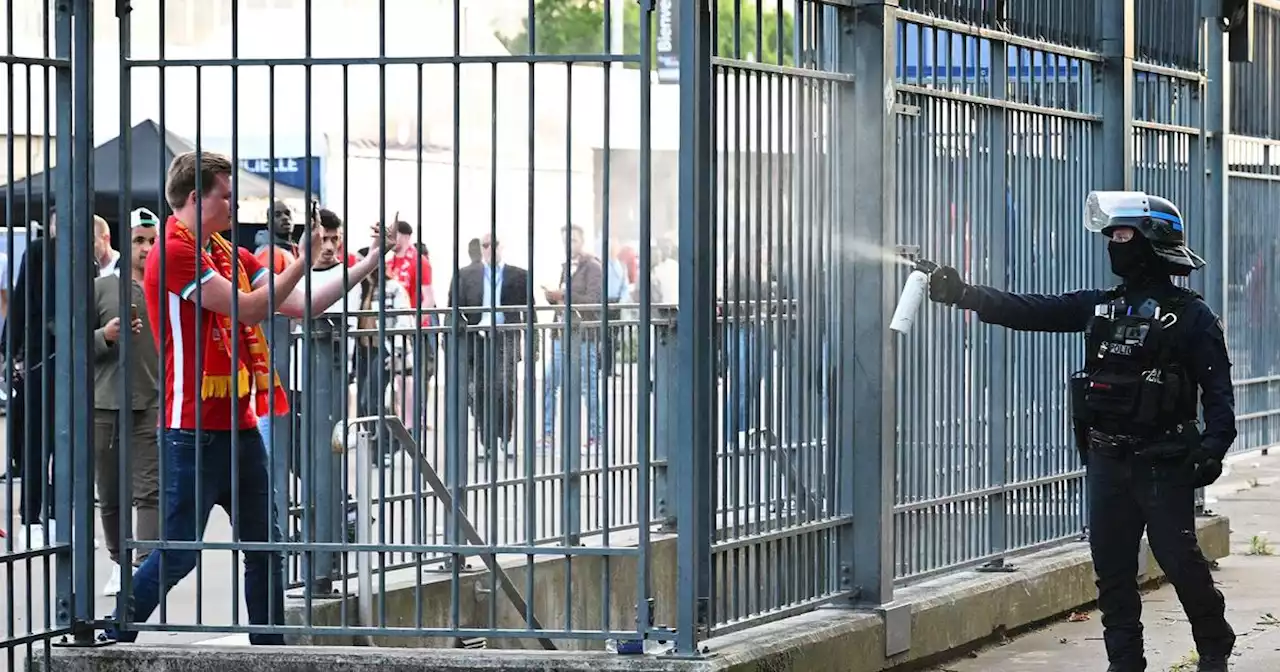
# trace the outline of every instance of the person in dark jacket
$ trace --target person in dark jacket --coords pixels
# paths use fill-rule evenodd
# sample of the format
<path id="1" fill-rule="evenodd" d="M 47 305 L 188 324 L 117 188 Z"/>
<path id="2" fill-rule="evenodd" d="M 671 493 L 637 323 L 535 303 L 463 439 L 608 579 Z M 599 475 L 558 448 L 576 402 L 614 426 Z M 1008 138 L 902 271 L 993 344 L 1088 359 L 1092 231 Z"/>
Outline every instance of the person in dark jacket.
<path id="1" fill-rule="evenodd" d="M 558 307 L 555 313 L 556 326 L 551 330 L 552 359 L 551 369 L 544 382 L 543 445 L 553 446 L 558 392 L 563 387 L 573 389 L 564 383 L 566 366 L 578 367 L 578 379 L 587 409 L 587 449 L 594 450 L 598 444 L 600 428 L 599 361 L 600 324 L 603 300 L 603 269 L 599 260 L 584 251 L 584 231 L 576 225 L 565 228 L 569 246 L 569 259 L 562 267 L 560 284 L 556 288 L 542 287 L 547 302 Z M 578 415 L 570 411 L 561 422 L 568 436 L 576 437 L 578 428 L 570 419 Z M 565 346 L 566 337 L 577 346 Z M 566 354 L 570 363 L 566 365 Z"/>
<path id="2" fill-rule="evenodd" d="M 19 531 L 19 546 L 24 549 L 41 548 L 54 538 L 53 493 L 49 475 L 52 468 L 54 413 L 54 391 L 53 380 L 55 293 L 56 263 L 46 263 L 46 257 L 51 257 L 56 233 L 56 214 L 51 213 L 48 228 L 49 237 L 31 240 L 16 278 L 6 327 L 15 361 L 13 385 L 15 396 L 9 434 L 10 445 L 22 446 L 22 495 L 19 512 L 23 526 Z"/>
<path id="3" fill-rule="evenodd" d="M 1112 270 L 1123 282 L 1111 290 L 1082 290 L 1059 295 L 1016 294 L 965 283 L 954 268 L 942 267 L 930 276 L 930 299 L 975 312 L 983 322 L 1025 331 L 1086 333 L 1086 366 L 1071 377 L 1072 416 L 1077 447 L 1086 466 L 1090 539 L 1110 672 L 1140 672 L 1146 669 L 1137 578 L 1139 543 L 1145 529 L 1152 552 L 1176 590 L 1188 618 L 1197 647 L 1200 672 L 1225 672 L 1236 635 L 1226 620 L 1223 594 L 1217 590 L 1195 535 L 1195 489 L 1212 483 L 1222 474 L 1222 461 L 1237 435 L 1231 369 L 1222 322 L 1198 295 L 1173 284 L 1170 275 L 1185 276 L 1206 263 L 1186 247 L 1183 216 L 1170 201 L 1138 192 L 1095 192 L 1088 197 L 1086 227 L 1107 237 Z M 1197 396 L 1203 410 L 1204 430 L 1197 428 Z"/>
<path id="4" fill-rule="evenodd" d="M 473 413 L 479 427 L 482 450 L 495 451 L 510 459 L 515 457 L 508 444 L 515 438 L 516 388 L 519 362 L 522 358 L 522 330 L 498 327 L 525 323 L 529 288 L 527 270 L 503 261 L 498 242 L 486 232 L 480 244 L 485 258 L 481 263 L 469 265 L 460 270 L 450 293 L 450 306 L 473 309 L 462 314 L 468 326 L 464 336 L 466 364 L 473 393 L 471 400 Z"/>

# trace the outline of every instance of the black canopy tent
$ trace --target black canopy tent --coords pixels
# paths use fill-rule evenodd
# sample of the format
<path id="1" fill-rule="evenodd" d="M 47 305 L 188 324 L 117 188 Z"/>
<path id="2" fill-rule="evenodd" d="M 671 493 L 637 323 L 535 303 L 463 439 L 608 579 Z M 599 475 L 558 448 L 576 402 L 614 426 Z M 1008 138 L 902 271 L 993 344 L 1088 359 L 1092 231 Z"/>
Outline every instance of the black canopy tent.
<path id="1" fill-rule="evenodd" d="M 175 155 L 195 150 L 194 143 L 168 130 L 162 133 L 158 123 L 148 119 L 131 128 L 129 140 L 130 174 L 127 182 L 121 181 L 120 164 L 123 141 L 119 135 L 93 149 L 94 212 L 114 225 L 119 218 L 123 189 L 129 189 L 129 208 L 147 207 L 163 218 L 169 211 L 164 198 L 164 179 L 169 165 Z M 9 185 L 0 186 L 0 213 L 9 212 L 13 226 L 24 226 L 33 220 L 42 222 L 46 208 L 55 205 L 46 187 L 55 187 L 53 176 L 37 173 Z M 302 201 L 306 196 L 302 190 L 277 182 L 272 192 L 270 180 L 240 169 L 237 179 L 237 200 L 274 198 Z M 260 212 L 241 212 L 242 223 L 259 224 L 267 218 L 265 200 Z M 0 221 L 0 226 L 7 226 L 6 221 Z"/>

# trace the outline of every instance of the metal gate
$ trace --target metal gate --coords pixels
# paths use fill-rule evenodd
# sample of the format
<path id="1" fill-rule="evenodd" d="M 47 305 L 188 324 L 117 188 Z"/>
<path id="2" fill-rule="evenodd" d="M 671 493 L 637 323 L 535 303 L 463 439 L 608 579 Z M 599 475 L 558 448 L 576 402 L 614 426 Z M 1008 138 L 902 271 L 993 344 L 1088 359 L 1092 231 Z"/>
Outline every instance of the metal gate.
<path id="1" fill-rule="evenodd" d="M 5 251 L 23 251 L 22 258 L 5 257 L 3 279 L 5 320 L 4 371 L 5 444 L 3 540 L 0 544 L 0 586 L 8 596 L 0 637 L 0 656 L 12 671 L 49 657 L 53 643 L 84 644 L 92 641 L 92 566 L 93 542 L 92 523 L 93 501 L 88 444 L 92 395 L 87 356 L 90 335 L 82 318 L 92 279 L 88 264 L 92 242 L 86 223 L 92 211 L 88 151 L 91 24 L 88 0 L 52 3 L 7 3 L 4 63 L 6 72 L 5 187 L 0 188 L 7 231 L 3 234 Z M 67 234 L 53 238 L 55 192 Z"/>
<path id="2" fill-rule="evenodd" d="M 129 618 L 131 630 L 176 632 L 193 639 L 213 633 L 260 642 L 282 635 L 314 642 L 365 643 L 407 638 L 437 646 L 603 648 L 606 639 L 633 641 L 662 634 L 649 585 L 654 509 L 654 415 L 673 412 L 659 386 L 675 384 L 661 321 L 644 297 L 624 297 L 606 265 L 616 246 L 631 245 L 643 269 L 649 262 L 649 117 L 654 24 L 651 4 L 601 3 L 597 34 L 570 40 L 533 18 L 494 36 L 487 2 L 343 2 L 340 9 L 310 2 L 208 3 L 133 2 L 120 24 L 120 174 L 158 177 L 121 200 L 119 220 L 141 205 L 162 214 L 175 207 L 163 181 L 169 159 L 185 150 L 228 158 L 236 222 L 224 235 L 234 246 L 286 261 L 301 255 L 313 269 L 293 292 L 307 304 L 301 313 L 263 323 L 291 415 L 278 415 L 281 399 L 259 421 L 279 531 L 269 539 L 241 537 L 216 514 L 201 535 L 160 527 L 158 541 L 125 536 L 124 548 L 159 551 L 193 564 L 186 600 L 172 594 L 158 605 L 159 623 Z M 371 245 L 370 223 L 398 231 L 394 259 L 380 254 L 359 299 L 349 292 L 327 312 L 311 305 L 322 292 L 318 255 L 275 226 L 279 202 L 301 222 L 318 206 L 316 231 L 331 221 L 343 255 Z M 285 556 L 286 615 L 241 614 L 239 575 L 218 557 L 253 559 L 276 553 Z M 240 505 L 253 495 L 243 481 L 258 453 L 256 434 L 233 433 L 231 473 Z M 579 239 L 600 264 L 599 286 L 564 271 Z M 161 322 L 212 299 L 201 284 L 192 282 L 190 297 L 170 295 Z M 215 453 L 218 428 L 196 431 L 196 461 Z M 373 595 L 415 581 L 398 613 Z M 161 493 L 176 463 L 168 432 L 160 448 Z M 557 599 L 532 594 L 545 576 L 556 577 Z M 161 139 L 155 157 L 138 154 L 144 132 Z M 232 321 L 251 310 L 246 289 L 230 306 Z M 268 292 L 288 292 L 281 275 L 267 275 Z M 162 427 L 188 422 L 162 407 Z M 510 296 L 503 282 L 518 273 L 525 283 Z M 471 296 L 467 283 L 483 275 L 486 289 Z M 160 375 L 179 375 L 176 357 Z M 156 249 L 163 271 L 170 246 Z M 251 514 L 229 512 L 242 528 Z M 398 261 L 413 256 L 411 277 Z"/>

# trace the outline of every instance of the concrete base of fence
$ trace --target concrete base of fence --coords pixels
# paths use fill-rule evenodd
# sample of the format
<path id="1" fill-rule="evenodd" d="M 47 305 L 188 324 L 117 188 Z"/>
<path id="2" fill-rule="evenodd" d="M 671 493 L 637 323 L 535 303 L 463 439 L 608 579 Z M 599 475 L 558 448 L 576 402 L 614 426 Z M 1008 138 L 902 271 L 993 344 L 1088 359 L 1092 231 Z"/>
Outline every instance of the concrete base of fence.
<path id="1" fill-rule="evenodd" d="M 438 670 L 606 671 L 611 670 L 705 672 L 874 672 L 920 666 L 1050 619 L 1087 604 L 1095 598 L 1091 560 L 1084 542 L 1011 559 L 1016 571 L 996 574 L 964 572 L 899 589 L 893 606 L 909 611 L 909 632 L 886 633 L 883 617 L 873 611 L 829 608 L 706 641 L 706 656 L 697 660 L 618 656 L 600 652 L 566 651 L 295 647 L 290 648 L 120 645 L 94 649 L 56 649 L 50 672 L 313 672 Z M 657 539 L 653 561 L 655 597 L 670 604 L 676 571 L 671 539 Z M 1206 556 L 1216 560 L 1229 554 L 1229 520 L 1218 516 L 1199 519 L 1197 534 Z M 562 559 L 545 559 L 536 572 L 539 605 L 564 605 Z M 595 605 L 596 618 L 602 617 L 603 591 L 599 567 L 583 567 L 585 580 L 573 580 L 573 606 Z M 415 621 L 413 587 L 388 585 L 388 625 L 409 626 Z M 613 593 L 636 595 L 634 570 L 623 567 L 629 559 L 613 558 Z M 438 589 L 422 587 L 424 608 L 448 604 L 448 582 Z M 1147 550 L 1141 570 L 1145 584 L 1157 581 L 1164 575 Z M 313 623 L 323 625 L 330 607 L 336 616 L 339 602 L 317 603 L 312 611 Z M 888 634 L 907 650 L 891 657 L 885 655 Z M 574 558 L 575 576 L 581 563 L 603 562 L 602 558 Z M 612 608 L 611 618 L 630 611 L 629 602 Z M 399 640 L 398 645 L 422 645 L 436 642 Z M 553 615 L 543 627 L 560 627 Z M 486 585 L 485 574 L 467 577 Z M 575 615 L 575 626 L 590 627 Z M 524 586 L 523 576 L 515 575 L 516 585 Z M 489 642 L 517 647 L 516 642 Z M 659 622 L 671 620 L 660 613 Z"/>

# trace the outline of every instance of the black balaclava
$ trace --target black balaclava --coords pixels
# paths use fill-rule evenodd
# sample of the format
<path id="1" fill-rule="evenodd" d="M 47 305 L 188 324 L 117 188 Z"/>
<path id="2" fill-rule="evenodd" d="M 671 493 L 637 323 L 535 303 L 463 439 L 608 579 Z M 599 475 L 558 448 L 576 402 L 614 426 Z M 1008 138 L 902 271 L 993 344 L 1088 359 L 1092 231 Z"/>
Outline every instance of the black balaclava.
<path id="1" fill-rule="evenodd" d="M 1110 240 L 1108 247 L 1112 272 L 1130 284 L 1141 285 L 1167 281 L 1169 275 L 1164 260 L 1158 256 L 1148 240 L 1139 234 L 1134 236 L 1131 240 L 1121 243 Z"/>

